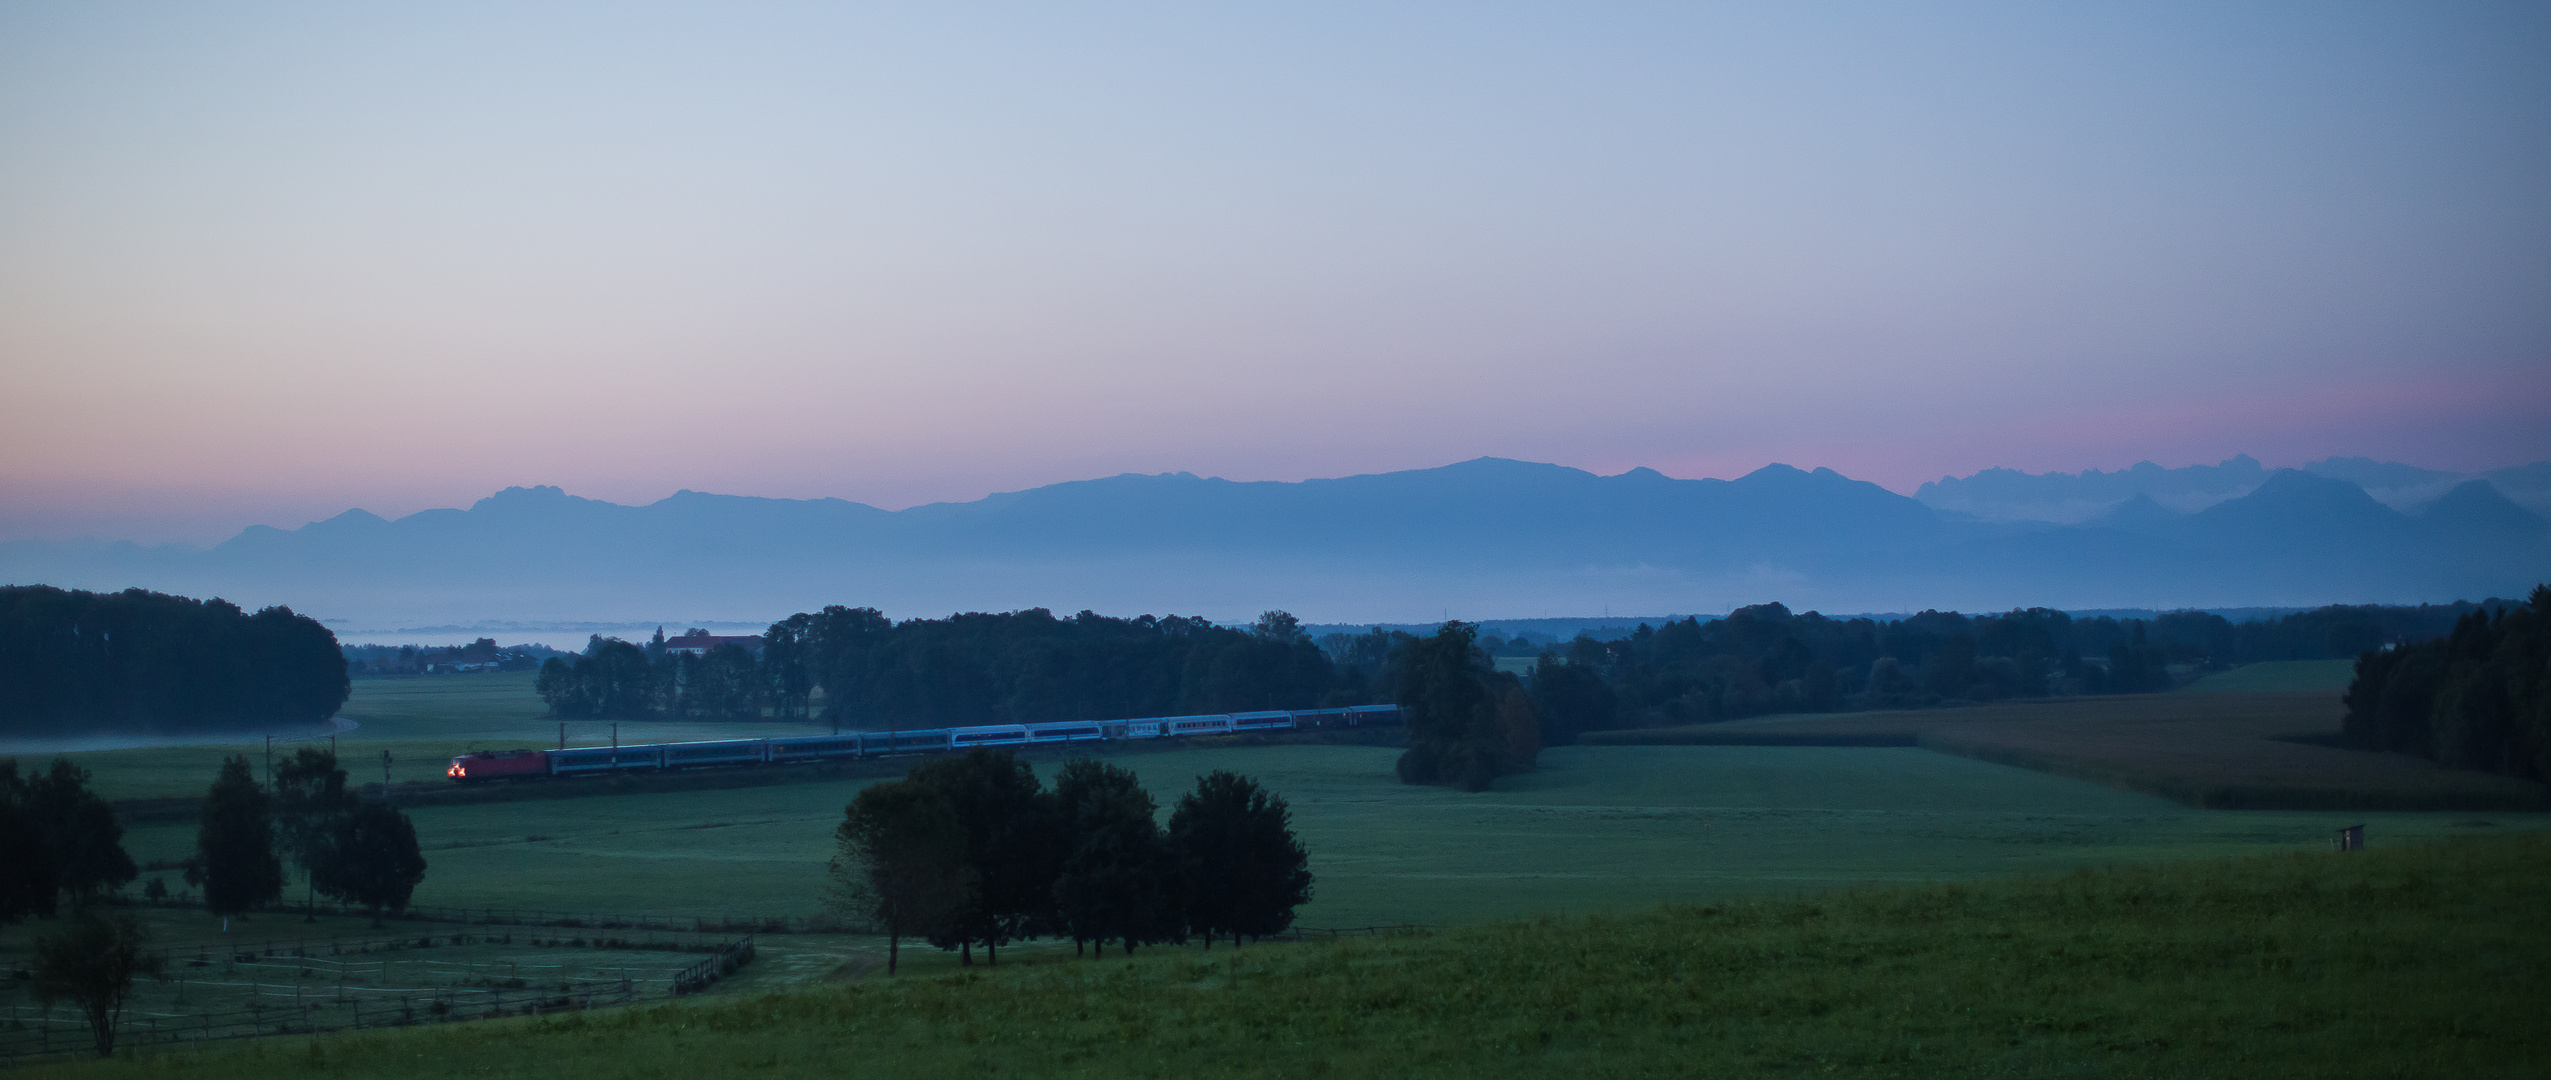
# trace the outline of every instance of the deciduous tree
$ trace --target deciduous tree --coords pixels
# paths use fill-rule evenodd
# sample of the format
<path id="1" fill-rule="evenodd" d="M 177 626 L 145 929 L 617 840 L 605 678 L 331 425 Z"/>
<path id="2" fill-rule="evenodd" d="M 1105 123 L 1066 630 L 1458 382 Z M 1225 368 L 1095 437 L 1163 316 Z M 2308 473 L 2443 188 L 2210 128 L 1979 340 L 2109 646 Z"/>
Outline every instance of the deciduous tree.
<path id="1" fill-rule="evenodd" d="M 1061 868 L 1052 889 L 1061 926 L 1077 943 L 1094 943 L 1102 954 L 1108 941 L 1120 941 L 1129 955 L 1136 946 L 1184 938 L 1184 912 L 1178 892 L 1179 876 L 1156 817 L 1156 805 L 1131 771 L 1082 757 L 1066 763 L 1058 775 L 1053 795 L 1060 821 Z"/>
<path id="2" fill-rule="evenodd" d="M 1188 928 L 1204 933 L 1207 949 L 1217 933 L 1230 933 L 1236 946 L 1241 936 L 1260 937 L 1281 932 L 1291 925 L 1296 908 L 1311 898 L 1313 876 L 1307 866 L 1307 852 L 1291 830 L 1288 804 L 1246 777 L 1220 769 L 1200 779 L 1196 790 L 1181 797 L 1168 823 L 1167 842 L 1178 864 Z"/>
<path id="3" fill-rule="evenodd" d="M 332 856 L 334 844 L 344 832 L 343 818 L 354 811 L 359 802 L 346 788 L 347 774 L 339 768 L 333 750 L 304 746 L 276 766 L 272 810 L 280 848 L 304 873 L 307 890 L 315 892 L 320 871 Z"/>
<path id="4" fill-rule="evenodd" d="M 317 891 L 368 908 L 375 926 L 381 925 L 382 912 L 402 910 L 427 870 L 410 818 L 394 807 L 382 802 L 360 802 L 334 819 L 335 829 L 316 877 Z"/>
<path id="5" fill-rule="evenodd" d="M 236 914 L 279 898 L 283 880 L 282 863 L 275 851 L 269 796 L 255 781 L 250 763 L 245 756 L 232 756 L 225 761 L 203 804 L 196 859 L 188 873 L 188 882 L 202 886 L 208 907 L 214 914 Z"/>
<path id="6" fill-rule="evenodd" d="M 31 973 L 33 993 L 47 1006 L 64 1000 L 73 1004 L 88 1021 L 100 1057 L 112 1057 L 121 1015 L 137 977 L 162 977 L 165 959 L 147 950 L 148 934 L 131 915 L 88 909 L 75 914 L 65 925 L 36 939 Z"/>
<path id="7" fill-rule="evenodd" d="M 889 975 L 898 970 L 900 941 L 905 937 L 936 935 L 974 906 L 975 877 L 966 862 L 966 830 L 942 797 L 929 786 L 907 780 L 870 784 L 846 807 L 845 818 L 836 831 L 836 854 L 829 867 L 833 878 L 832 905 L 884 932 L 889 938 Z"/>
<path id="8" fill-rule="evenodd" d="M 937 792 L 966 832 L 966 862 L 976 880 L 972 903 L 962 916 L 930 937 L 934 945 L 961 950 L 969 964 L 971 944 L 985 944 L 990 959 L 996 963 L 999 945 L 1042 932 L 1051 922 L 1054 881 L 1059 868 L 1052 799 L 1044 797 L 1033 769 L 1008 749 L 976 748 L 962 755 L 932 760 L 912 770 L 908 778 Z"/>

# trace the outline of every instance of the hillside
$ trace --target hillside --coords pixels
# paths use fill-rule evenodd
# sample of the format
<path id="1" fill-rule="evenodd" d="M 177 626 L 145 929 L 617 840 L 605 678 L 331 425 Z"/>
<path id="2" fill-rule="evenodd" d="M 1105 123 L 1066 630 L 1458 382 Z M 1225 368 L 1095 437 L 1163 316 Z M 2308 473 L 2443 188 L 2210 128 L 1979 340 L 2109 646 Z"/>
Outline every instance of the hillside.
<path id="1" fill-rule="evenodd" d="M 2339 855 L 2322 852 L 1669 909 L 1611 917 L 1548 918 L 1388 938 L 1080 958 L 1050 951 L 1033 961 L 889 980 L 868 974 L 836 988 L 531 1019 L 305 1037 L 25 1070 L 28 1077 L 539 1077 L 841 1076 L 846 1069 L 895 1077 L 1675 1075 L 2008 1076 L 2535 1076 L 2551 1065 L 2551 1030 L 2538 1023 L 2537 1004 L 2551 994 L 2551 930 L 2535 915 L 2551 861 L 2551 837 L 2529 835 Z"/>

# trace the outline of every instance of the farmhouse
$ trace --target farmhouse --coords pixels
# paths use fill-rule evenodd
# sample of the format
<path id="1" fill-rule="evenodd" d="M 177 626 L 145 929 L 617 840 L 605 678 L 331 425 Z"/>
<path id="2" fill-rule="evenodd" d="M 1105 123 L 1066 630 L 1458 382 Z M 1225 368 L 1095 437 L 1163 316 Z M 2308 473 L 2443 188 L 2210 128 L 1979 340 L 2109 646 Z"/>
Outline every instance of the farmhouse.
<path id="1" fill-rule="evenodd" d="M 699 628 L 690 628 L 682 635 L 665 639 L 663 648 L 667 654 L 679 654 L 701 657 L 721 645 L 736 645 L 758 658 L 764 647 L 764 640 L 760 635 L 730 636 L 711 635 Z"/>

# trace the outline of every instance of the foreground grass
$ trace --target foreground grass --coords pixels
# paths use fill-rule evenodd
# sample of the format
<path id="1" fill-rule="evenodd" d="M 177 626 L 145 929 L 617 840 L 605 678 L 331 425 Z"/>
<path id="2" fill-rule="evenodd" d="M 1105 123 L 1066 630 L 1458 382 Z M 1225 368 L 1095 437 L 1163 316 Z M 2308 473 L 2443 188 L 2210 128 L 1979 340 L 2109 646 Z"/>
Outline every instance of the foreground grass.
<path id="1" fill-rule="evenodd" d="M 308 1038 L 28 1070 L 44 1077 L 598 1076 L 1351 1076 L 1827 1074 L 1861 1076 L 2538 1076 L 2551 1066 L 2551 1033 L 2537 1013 L 2551 994 L 2551 926 L 2537 917 L 2551 874 L 2551 837 L 2523 835 L 2347 855 L 2302 854 L 1664 909 L 1635 915 L 1550 918 L 1387 939 L 1050 962 L 774 995 L 548 1019 Z"/>

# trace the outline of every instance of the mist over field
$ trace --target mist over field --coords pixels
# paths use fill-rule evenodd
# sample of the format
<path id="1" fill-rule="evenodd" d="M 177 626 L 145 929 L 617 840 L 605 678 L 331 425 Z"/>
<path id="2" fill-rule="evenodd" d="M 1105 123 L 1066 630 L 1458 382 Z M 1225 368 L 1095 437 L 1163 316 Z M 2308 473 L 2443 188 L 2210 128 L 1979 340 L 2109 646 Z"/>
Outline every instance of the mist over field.
<path id="1" fill-rule="evenodd" d="M 895 511 L 839 500 L 782 500 L 686 492 L 640 507 L 583 498 L 554 487 L 508 488 L 461 510 L 430 510 L 391 521 L 357 509 L 291 530 L 256 526 L 213 548 L 24 541 L 0 544 L 0 579 L 223 596 L 243 605 L 288 604 L 347 633 L 518 622 L 609 629 L 682 619 L 753 624 L 833 603 L 875 606 L 902 617 L 1027 608 L 1196 614 L 1235 621 L 1278 607 L 1317 623 L 1723 611 L 1769 600 L 1833 612 L 1940 609 L 2222 607 L 2435 602 L 2519 595 L 2551 573 L 2551 525 L 2509 495 L 2541 504 L 2540 465 L 2475 477 L 2390 467 L 2436 492 L 2401 509 L 2376 500 L 2345 461 L 2270 472 L 2245 457 L 2217 468 L 2032 476 L 2002 470 L 1926 485 L 1917 499 L 1827 470 L 1770 466 L 1734 480 L 1677 480 L 1646 468 L 1608 476 L 1552 465 L 1488 458 L 1432 469 L 1292 483 L 1228 481 L 1185 474 L 1126 475 Z"/>

